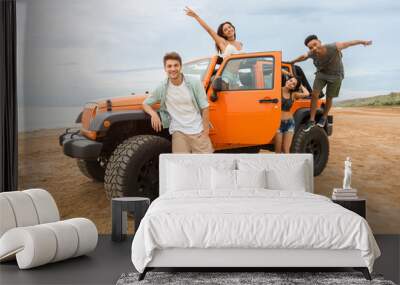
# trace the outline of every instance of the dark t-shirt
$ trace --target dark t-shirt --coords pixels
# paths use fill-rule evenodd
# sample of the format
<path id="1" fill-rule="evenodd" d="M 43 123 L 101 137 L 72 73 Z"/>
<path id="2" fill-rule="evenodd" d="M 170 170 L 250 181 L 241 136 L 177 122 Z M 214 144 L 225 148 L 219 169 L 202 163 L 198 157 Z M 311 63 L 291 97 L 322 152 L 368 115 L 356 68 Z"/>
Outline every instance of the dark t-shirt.
<path id="1" fill-rule="evenodd" d="M 333 80 L 340 78 L 343 79 L 344 77 L 344 70 L 342 60 L 342 53 L 337 48 L 335 43 L 333 43 L 324 45 L 327 51 L 325 55 L 321 57 L 317 57 L 317 55 L 310 51 L 308 54 L 309 57 L 313 59 L 313 63 L 317 69 L 316 76 L 317 77 L 322 79 Z"/>

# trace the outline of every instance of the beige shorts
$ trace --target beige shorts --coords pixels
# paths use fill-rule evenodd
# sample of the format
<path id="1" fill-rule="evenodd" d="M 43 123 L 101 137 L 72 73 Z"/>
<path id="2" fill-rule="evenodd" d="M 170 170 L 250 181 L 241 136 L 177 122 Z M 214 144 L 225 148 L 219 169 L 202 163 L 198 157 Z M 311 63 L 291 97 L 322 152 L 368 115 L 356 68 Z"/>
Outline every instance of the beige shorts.
<path id="1" fill-rule="evenodd" d="M 185 134 L 176 130 L 172 135 L 172 152 L 175 153 L 213 153 L 214 150 L 209 136 L 202 134 L 204 133 L 194 134 Z"/>

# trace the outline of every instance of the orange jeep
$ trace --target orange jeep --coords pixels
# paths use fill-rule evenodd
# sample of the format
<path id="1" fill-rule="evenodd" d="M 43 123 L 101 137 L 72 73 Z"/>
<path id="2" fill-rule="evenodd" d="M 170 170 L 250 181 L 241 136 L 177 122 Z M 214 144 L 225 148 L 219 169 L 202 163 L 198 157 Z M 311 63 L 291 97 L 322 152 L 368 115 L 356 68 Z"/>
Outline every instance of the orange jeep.
<path id="1" fill-rule="evenodd" d="M 77 159 L 77 163 L 82 173 L 93 180 L 104 181 L 105 190 L 108 197 L 123 196 L 144 196 L 154 199 L 158 196 L 158 157 L 160 153 L 171 152 L 171 138 L 167 129 L 158 134 L 151 128 L 150 117 L 142 109 L 142 103 L 147 95 L 130 95 L 86 104 L 75 123 L 81 123 L 81 128 L 77 130 L 68 129 L 60 137 L 60 143 L 63 147 L 64 154 Z M 183 65 L 183 73 L 187 76 L 196 76 L 202 80 L 210 105 L 210 137 L 216 152 L 254 153 L 264 149 L 273 150 L 273 139 L 280 125 L 281 103 L 282 69 L 295 74 L 301 79 L 303 85 L 311 92 L 311 88 L 301 68 L 281 61 L 281 52 L 259 52 L 232 55 L 224 59 L 215 56 L 189 62 Z M 291 151 L 297 153 L 314 153 L 314 175 L 319 175 L 325 167 L 329 157 L 329 144 L 328 137 L 332 132 L 332 117 L 328 117 L 328 124 L 323 128 L 316 127 L 306 133 L 301 130 L 309 118 L 310 97 L 295 101 L 292 110 L 296 125 Z M 318 103 L 317 121 L 321 115 L 325 100 L 320 99 Z"/>

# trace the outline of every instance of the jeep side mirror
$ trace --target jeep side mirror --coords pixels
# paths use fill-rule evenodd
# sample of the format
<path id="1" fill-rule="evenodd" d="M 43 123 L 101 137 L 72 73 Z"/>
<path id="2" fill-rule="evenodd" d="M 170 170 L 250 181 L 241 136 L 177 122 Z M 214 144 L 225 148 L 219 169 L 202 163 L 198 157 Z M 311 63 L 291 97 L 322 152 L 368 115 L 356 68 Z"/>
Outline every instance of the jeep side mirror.
<path id="1" fill-rule="evenodd" d="M 216 102 L 218 100 L 218 96 L 215 91 L 211 94 L 210 98 L 211 102 Z"/>
<path id="2" fill-rule="evenodd" d="M 222 77 L 219 76 L 215 78 L 212 83 L 212 87 L 214 91 L 214 92 L 218 92 L 222 91 L 229 90 L 229 83 L 225 81 Z"/>
<path id="3" fill-rule="evenodd" d="M 212 94 L 210 97 L 210 99 L 213 103 L 214 102 L 218 100 L 218 96 L 217 93 L 221 91 L 229 90 L 229 83 L 225 81 L 222 77 L 218 76 L 212 82 L 213 93 Z"/>

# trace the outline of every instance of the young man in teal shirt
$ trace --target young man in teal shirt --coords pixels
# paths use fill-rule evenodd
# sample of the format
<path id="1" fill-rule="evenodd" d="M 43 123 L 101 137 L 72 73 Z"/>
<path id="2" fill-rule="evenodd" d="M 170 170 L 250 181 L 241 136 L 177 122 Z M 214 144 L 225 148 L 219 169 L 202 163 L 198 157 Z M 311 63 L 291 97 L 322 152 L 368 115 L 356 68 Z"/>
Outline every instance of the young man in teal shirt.
<path id="1" fill-rule="evenodd" d="M 182 61 L 180 55 L 174 52 L 166 54 L 163 59 L 165 71 L 168 77 L 147 97 L 143 103 L 143 110 L 151 116 L 151 124 L 154 130 L 158 132 L 165 128 L 169 128 L 169 132 L 172 136 L 172 153 L 213 153 L 213 147 L 209 137 L 209 113 L 207 97 L 202 83 L 197 79 L 186 77 L 182 74 Z M 159 113 L 160 118 L 157 113 L 151 106 L 156 103 L 160 103 Z"/>

